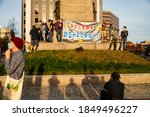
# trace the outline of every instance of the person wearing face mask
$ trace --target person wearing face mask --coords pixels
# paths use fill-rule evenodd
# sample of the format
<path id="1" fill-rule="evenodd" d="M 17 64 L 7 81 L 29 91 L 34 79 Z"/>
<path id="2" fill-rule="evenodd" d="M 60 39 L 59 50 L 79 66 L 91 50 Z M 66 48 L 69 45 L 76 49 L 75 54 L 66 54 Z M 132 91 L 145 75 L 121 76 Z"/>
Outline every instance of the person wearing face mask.
<path id="1" fill-rule="evenodd" d="M 8 49 L 5 53 L 5 58 L 6 56 L 5 63 L 5 67 L 7 75 L 7 77 L 5 83 L 3 94 L 4 98 L 9 99 L 14 99 L 16 100 L 21 99 L 22 90 L 24 75 L 24 69 L 25 63 L 24 56 L 22 50 L 24 43 L 24 41 L 20 38 L 16 37 L 12 37 L 11 41 L 8 44 Z"/>

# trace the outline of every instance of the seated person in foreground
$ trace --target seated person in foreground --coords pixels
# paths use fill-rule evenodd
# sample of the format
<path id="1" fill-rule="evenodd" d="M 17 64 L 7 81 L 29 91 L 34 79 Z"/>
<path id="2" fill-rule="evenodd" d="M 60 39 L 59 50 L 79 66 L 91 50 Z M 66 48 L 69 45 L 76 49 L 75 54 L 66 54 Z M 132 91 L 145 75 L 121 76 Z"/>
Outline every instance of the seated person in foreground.
<path id="1" fill-rule="evenodd" d="M 123 100 L 124 98 L 124 86 L 125 88 L 124 83 L 123 84 L 120 80 L 121 76 L 120 78 L 120 73 L 118 72 L 113 72 L 111 75 L 111 77 L 109 81 L 105 83 L 107 84 L 104 85 L 104 90 L 101 91 L 101 95 L 100 99 L 103 100 Z"/>

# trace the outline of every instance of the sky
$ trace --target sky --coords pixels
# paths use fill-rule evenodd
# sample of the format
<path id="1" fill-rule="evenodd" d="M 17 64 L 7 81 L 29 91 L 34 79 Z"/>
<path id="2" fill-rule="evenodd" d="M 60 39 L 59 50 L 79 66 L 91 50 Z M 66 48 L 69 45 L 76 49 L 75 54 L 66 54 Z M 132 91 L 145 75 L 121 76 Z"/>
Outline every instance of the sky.
<path id="1" fill-rule="evenodd" d="M 103 9 L 105 10 L 109 10 L 113 12 L 113 13 L 119 17 L 120 23 L 120 30 L 122 30 L 122 28 L 125 24 L 128 28 L 129 34 L 128 40 L 130 40 L 134 42 L 140 42 L 145 40 L 149 40 L 150 42 L 150 0 L 103 0 L 104 4 Z"/>
<path id="2" fill-rule="evenodd" d="M 125 24 L 128 28 L 129 33 L 128 40 L 135 42 L 140 42 L 146 40 L 150 40 L 150 0 L 103 0 L 103 5 L 104 3 L 103 9 L 106 10 L 112 11 L 113 13 L 119 17 L 120 21 L 120 30 L 122 30 L 122 28 Z M 15 18 L 18 23 L 17 28 L 20 33 L 21 31 L 21 0 L 0 0 L 0 25 L 3 26 L 7 26 L 10 18 L 15 17 Z"/>
<path id="3" fill-rule="evenodd" d="M 21 33 L 21 0 L 0 0 L 0 26 L 7 27 L 8 25 L 9 19 L 13 18 L 14 16 L 16 21 L 17 21 L 17 25 L 16 28 L 19 33 Z M 21 34 L 17 35 L 20 36 L 21 36 Z"/>

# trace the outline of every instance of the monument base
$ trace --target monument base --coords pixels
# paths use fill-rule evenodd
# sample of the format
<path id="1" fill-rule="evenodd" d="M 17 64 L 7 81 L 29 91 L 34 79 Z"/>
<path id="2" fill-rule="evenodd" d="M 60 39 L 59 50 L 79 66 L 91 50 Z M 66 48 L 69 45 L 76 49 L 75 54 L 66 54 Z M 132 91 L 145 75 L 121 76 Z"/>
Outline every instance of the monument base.
<path id="1" fill-rule="evenodd" d="M 81 47 L 85 50 L 108 50 L 109 46 L 109 43 L 70 43 L 62 42 L 54 43 L 40 42 L 39 45 L 38 50 L 73 50 L 77 48 Z M 118 43 L 117 50 L 119 46 L 119 45 Z M 112 49 L 113 51 L 113 46 Z"/>
<path id="2" fill-rule="evenodd" d="M 81 47 L 86 50 L 107 50 L 109 46 L 109 43 L 70 43 L 62 42 L 58 43 L 60 42 L 56 43 L 47 43 L 42 42 L 40 43 L 39 44 L 38 50 L 73 50 L 77 48 Z"/>

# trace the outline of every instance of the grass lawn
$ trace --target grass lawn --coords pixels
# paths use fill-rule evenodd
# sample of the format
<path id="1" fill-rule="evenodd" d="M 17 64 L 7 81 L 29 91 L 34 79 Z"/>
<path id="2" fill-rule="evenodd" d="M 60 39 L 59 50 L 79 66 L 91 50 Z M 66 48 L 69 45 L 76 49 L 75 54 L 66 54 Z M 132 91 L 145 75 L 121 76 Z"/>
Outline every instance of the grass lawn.
<path id="1" fill-rule="evenodd" d="M 68 50 L 70 51 L 61 50 L 63 51 L 40 51 L 32 53 L 29 53 L 25 54 L 26 63 L 25 67 L 25 71 L 27 75 L 44 75 L 49 75 L 53 73 L 60 74 L 78 74 L 89 73 L 91 69 L 92 70 L 97 74 L 104 73 L 111 73 L 114 71 L 118 71 L 122 73 L 150 73 L 150 62 L 136 55 L 129 52 L 115 51 L 94 51 L 88 50 L 81 52 L 77 52 L 73 50 Z M 0 65 L 0 75 L 4 75 L 5 74 L 4 65 Z"/>

